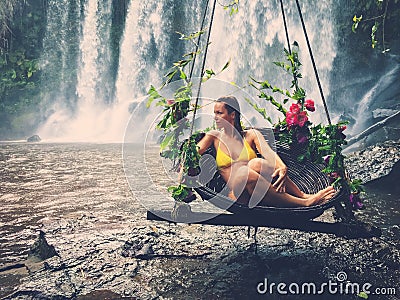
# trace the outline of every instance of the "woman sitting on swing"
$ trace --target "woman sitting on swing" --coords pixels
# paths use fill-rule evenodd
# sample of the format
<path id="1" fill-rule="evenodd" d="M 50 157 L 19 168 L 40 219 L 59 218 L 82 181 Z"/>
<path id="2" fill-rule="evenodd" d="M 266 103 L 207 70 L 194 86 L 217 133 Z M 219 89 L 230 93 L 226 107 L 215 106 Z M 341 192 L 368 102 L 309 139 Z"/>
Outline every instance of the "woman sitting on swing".
<path id="1" fill-rule="evenodd" d="M 287 176 L 287 167 L 280 158 L 270 147 L 260 132 L 255 129 L 243 130 L 240 123 L 240 108 L 237 99 L 232 96 L 218 98 L 214 106 L 215 122 L 218 130 L 209 131 L 198 143 L 199 151 L 201 155 L 213 144 L 216 150 L 216 162 L 218 170 L 230 189 L 229 197 L 242 204 L 246 204 L 252 207 L 256 205 L 288 207 L 310 206 L 326 202 L 334 196 L 335 192 L 334 188 L 330 186 L 314 194 L 307 194 L 301 191 L 293 181 Z M 257 158 L 256 150 L 261 154 L 263 158 Z"/>

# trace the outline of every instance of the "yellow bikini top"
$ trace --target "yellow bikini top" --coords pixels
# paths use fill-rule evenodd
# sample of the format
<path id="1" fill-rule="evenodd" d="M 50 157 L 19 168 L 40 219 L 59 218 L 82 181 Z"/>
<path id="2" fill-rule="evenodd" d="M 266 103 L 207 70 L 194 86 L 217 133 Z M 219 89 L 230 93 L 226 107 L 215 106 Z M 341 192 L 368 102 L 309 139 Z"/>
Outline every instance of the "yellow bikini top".
<path id="1" fill-rule="evenodd" d="M 248 161 L 252 159 L 257 157 L 256 153 L 255 152 L 248 143 L 244 137 L 244 145 L 241 152 L 239 156 L 236 160 L 232 159 L 230 156 L 220 149 L 218 145 L 216 156 L 216 163 L 218 168 L 230 167 L 229 166 L 233 163 L 239 161 Z"/>

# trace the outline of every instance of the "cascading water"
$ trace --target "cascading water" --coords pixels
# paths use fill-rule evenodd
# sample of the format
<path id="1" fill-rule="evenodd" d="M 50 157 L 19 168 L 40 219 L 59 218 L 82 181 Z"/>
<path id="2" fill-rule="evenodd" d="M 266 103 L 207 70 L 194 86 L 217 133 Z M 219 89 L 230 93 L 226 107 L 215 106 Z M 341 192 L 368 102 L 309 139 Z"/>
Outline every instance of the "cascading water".
<path id="1" fill-rule="evenodd" d="M 355 116 L 357 116 L 356 122 L 351 132 L 359 133 L 367 127 L 371 125 L 372 113 L 372 109 L 377 107 L 373 102 L 377 100 L 382 102 L 386 99 L 380 99 L 380 95 L 384 94 L 388 90 L 390 90 L 392 85 L 397 85 L 398 83 L 397 79 L 399 75 L 400 64 L 394 64 L 376 83 L 371 89 L 367 91 L 358 104 L 358 107 L 356 111 Z"/>
<path id="2" fill-rule="evenodd" d="M 289 89 L 292 77 L 273 64 L 274 61 L 285 61 L 283 49 L 287 47 L 286 39 L 279 1 L 260 1 L 249 0 L 240 2 L 240 6 L 238 14 L 231 16 L 221 9 L 217 10 L 211 38 L 209 65 L 216 66 L 222 66 L 227 59 L 231 58 L 231 66 L 226 72 L 222 73 L 221 80 L 234 81 L 240 86 L 246 85 L 249 80 L 249 75 L 259 80 L 269 80 L 271 84 L 284 88 Z M 308 31 L 310 42 L 313 46 L 314 54 L 319 73 L 322 80 L 325 96 L 329 96 L 329 74 L 336 51 L 331 8 L 331 1 L 302 1 L 302 9 Z M 299 84 L 306 89 L 309 97 L 316 100 L 317 112 L 310 115 L 314 122 L 326 122 L 314 74 L 296 6 L 293 2 L 284 1 L 289 34 L 291 43 L 297 41 L 300 46 L 300 59 L 303 64 L 302 69 L 303 78 Z M 270 107 L 269 113 L 274 116 L 278 116 L 273 107 L 264 102 L 260 105 Z M 249 93 L 255 95 L 255 90 L 247 89 Z"/>
<path id="3" fill-rule="evenodd" d="M 39 131 L 40 135 L 49 140 L 66 141 L 95 141 L 101 138 L 107 127 L 107 112 L 109 108 L 106 104 L 112 101 L 112 97 L 109 72 L 111 60 L 110 47 L 111 7 L 112 1 L 104 1 L 90 0 L 85 3 L 80 40 L 76 46 L 78 55 L 65 62 L 77 61 L 75 74 L 77 74 L 74 94 L 68 94 L 61 88 L 52 106 L 55 111 Z M 64 18 L 63 13 L 57 13 L 55 19 L 50 22 L 47 29 L 47 36 L 56 36 L 59 31 L 57 27 L 57 21 Z M 64 56 L 63 46 L 69 42 L 68 37 L 62 35 L 60 40 L 49 40 L 48 48 L 57 47 L 59 52 Z M 55 1 L 49 4 L 49 17 L 54 12 L 59 10 L 62 2 Z M 55 55 L 51 51 L 47 52 L 45 47 L 45 55 L 55 59 Z M 81 25 L 79 22 L 75 28 L 69 28 L 70 31 L 79 31 Z M 76 11 L 80 11 L 80 1 L 75 1 Z M 71 24 L 64 21 L 66 28 Z M 62 76 L 60 80 L 63 86 Z M 78 13 L 75 18 L 80 17 Z M 75 46 L 72 40 L 72 47 Z"/>
<path id="4" fill-rule="evenodd" d="M 41 61 L 42 77 L 42 114 L 46 117 L 50 117 L 47 123 L 50 124 L 67 122 L 72 115 L 74 108 L 76 84 L 76 76 L 78 64 L 78 60 L 76 55 L 79 51 L 78 47 L 80 36 L 78 29 L 80 25 L 80 5 L 79 0 L 74 1 L 64 0 L 53 0 L 48 3 L 47 27 L 46 34 L 43 41 L 43 52 Z M 55 131 L 53 135 L 59 135 Z M 43 134 L 43 136 L 48 136 L 48 134 Z"/>
<path id="5" fill-rule="evenodd" d="M 89 0 L 85 2 L 83 16 L 80 17 L 82 24 L 77 24 L 75 31 L 81 31 L 78 55 L 74 58 L 77 63 L 75 95 L 67 94 L 61 89 L 55 100 L 54 113 L 38 133 L 45 139 L 55 139 L 69 141 L 121 141 L 124 129 L 129 116 L 129 108 L 138 107 L 141 116 L 147 113 L 142 105 L 131 104 L 141 100 L 151 84 L 158 86 L 171 63 L 182 58 L 183 54 L 194 50 L 193 43 L 180 41 L 177 32 L 189 33 L 199 30 L 200 24 L 206 1 L 136 1 L 132 0 L 126 17 L 124 33 L 120 43 L 118 66 L 110 66 L 110 36 L 112 1 Z M 240 1 L 239 13 L 232 16 L 217 3 L 206 67 L 217 71 L 230 59 L 231 63 L 228 69 L 216 77 L 222 80 L 235 82 L 239 85 L 244 86 L 251 76 L 261 80 L 267 79 L 275 85 L 285 88 L 290 87 L 290 77 L 277 67 L 273 65 L 273 61 L 284 61 L 283 48 L 287 47 L 279 2 L 273 3 L 266 1 Z M 315 57 L 325 93 L 329 95 L 328 76 L 335 54 L 335 41 L 333 31 L 330 1 L 306 1 L 302 7 Z M 301 51 L 302 71 L 304 79 L 301 84 L 308 91 L 308 96 L 315 99 L 318 111 L 311 116 L 314 122 L 325 121 L 321 104 L 308 52 L 306 46 L 296 7 L 292 4 L 285 4 L 291 41 L 298 41 Z M 64 16 L 52 14 L 56 18 L 49 23 L 47 36 L 54 35 L 56 30 L 52 23 L 57 24 Z M 111 67 L 119 69 L 114 83 L 109 73 Z M 60 42 L 48 39 L 48 50 L 54 42 L 64 56 Z M 60 6 L 55 1 L 49 8 L 49 16 Z M 247 91 L 252 95 L 256 95 L 256 91 L 249 87 Z M 49 57 L 55 54 L 45 53 Z M 275 112 L 271 107 L 271 116 Z M 79 0 L 74 4 L 79 7 Z M 115 88 L 115 96 L 111 91 Z M 200 65 L 199 58 L 196 66 Z"/>

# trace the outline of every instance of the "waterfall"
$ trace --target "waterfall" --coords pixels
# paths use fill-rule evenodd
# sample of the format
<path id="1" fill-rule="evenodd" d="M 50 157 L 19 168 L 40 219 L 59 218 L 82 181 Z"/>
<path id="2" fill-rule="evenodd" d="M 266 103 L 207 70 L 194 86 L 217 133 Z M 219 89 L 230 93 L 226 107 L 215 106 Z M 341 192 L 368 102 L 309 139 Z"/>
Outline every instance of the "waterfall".
<path id="1" fill-rule="evenodd" d="M 131 111 L 136 108 L 135 114 L 140 116 L 138 124 L 142 123 L 147 113 L 143 106 L 135 104 L 142 100 L 151 83 L 157 87 L 161 84 L 163 76 L 174 61 L 181 59 L 183 54 L 194 50 L 194 44 L 180 40 L 177 31 L 187 34 L 199 30 L 206 1 L 175 0 L 143 1 L 131 0 L 127 12 L 124 31 L 120 42 L 118 66 L 111 66 L 111 46 L 110 39 L 111 17 L 113 1 L 86 0 L 81 11 L 79 0 L 71 1 L 50 1 L 44 56 L 49 63 L 43 66 L 50 78 L 55 71 L 51 66 L 50 60 L 56 60 L 61 56 L 64 64 L 69 68 L 65 74 L 71 77 L 66 81 L 62 75 L 58 77 L 60 88 L 51 91 L 51 100 L 45 104 L 53 112 L 39 131 L 42 138 L 52 140 L 57 139 L 67 141 L 121 141 L 122 135 Z M 217 3 L 206 67 L 218 71 L 230 59 L 232 64 L 216 78 L 243 86 L 249 81 L 249 75 L 261 80 L 268 79 L 274 85 L 289 89 L 291 78 L 272 63 L 284 60 L 283 48 L 287 47 L 279 2 L 256 0 L 240 0 L 239 12 L 231 16 Z M 329 97 L 329 74 L 336 51 L 331 12 L 332 1 L 305 1 L 302 8 L 312 46 L 325 93 Z M 291 3 L 285 3 L 291 42 L 296 41 L 300 44 L 303 79 L 301 84 L 308 91 L 308 97 L 315 100 L 318 111 L 311 116 L 313 122 L 325 121 L 314 75 L 296 7 Z M 68 3 L 71 17 L 74 12 L 76 23 L 65 20 L 66 15 L 58 11 Z M 115 79 L 110 78 L 110 68 L 119 70 Z M 256 89 L 246 88 L 247 92 L 256 98 Z M 61 86 L 68 82 L 68 93 Z M 277 117 L 274 109 L 270 108 L 271 115 Z M 70 30 L 68 38 L 62 31 Z M 56 27 L 62 23 L 61 30 Z M 264 102 L 259 105 L 268 106 Z M 200 65 L 199 58 L 196 66 Z"/>
<path id="2" fill-rule="evenodd" d="M 361 99 L 355 112 L 356 122 L 353 127 L 351 132 L 359 133 L 369 126 L 373 124 L 371 123 L 372 115 L 371 107 L 377 107 L 376 103 L 373 106 L 373 102 L 376 101 L 382 104 L 392 97 L 387 97 L 388 99 L 386 99 L 380 95 L 384 95 L 388 89 L 389 90 L 393 87 L 398 85 L 398 81 L 399 71 L 400 67 L 399 64 L 394 64 L 365 94 Z M 394 88 L 391 90 L 396 90 Z"/>
<path id="3" fill-rule="evenodd" d="M 41 58 L 42 80 L 42 91 L 41 95 L 43 108 L 42 113 L 46 118 L 52 111 L 62 109 L 68 111 L 74 108 L 69 98 L 74 97 L 76 81 L 75 77 L 78 63 L 76 54 L 80 37 L 78 29 L 80 25 L 80 1 L 58 0 L 51 0 L 48 4 L 47 27 L 45 36 L 43 40 L 43 53 Z"/>
<path id="4" fill-rule="evenodd" d="M 162 77 L 174 61 L 181 59 L 185 51 L 193 51 L 193 49 L 185 49 L 183 42 L 178 40 L 179 36 L 176 31 L 188 33 L 198 30 L 201 20 L 194 17 L 201 15 L 201 10 L 204 9 L 199 3 L 193 3 L 189 0 L 180 2 L 168 0 L 161 1 L 131 1 L 127 17 L 124 35 L 121 45 L 118 77 L 116 83 L 116 101 L 120 102 L 133 101 L 138 97 L 145 95 L 150 85 L 159 86 L 162 81 Z M 183 22 L 188 19 L 192 20 L 189 22 Z"/>
<path id="5" fill-rule="evenodd" d="M 222 67 L 227 59 L 231 59 L 231 64 L 228 70 L 221 74 L 221 79 L 235 82 L 240 86 L 246 85 L 250 76 L 260 80 L 269 80 L 271 84 L 289 90 L 292 77 L 273 64 L 274 61 L 285 61 L 283 49 L 287 47 L 284 26 L 279 1 L 243 0 L 240 4 L 239 12 L 231 17 L 225 10 L 217 9 L 212 34 L 208 61 L 210 65 L 216 68 Z M 318 69 L 326 97 L 329 97 L 329 75 L 336 52 L 332 12 L 333 1 L 302 1 L 302 11 Z M 301 69 L 304 78 L 300 80 L 300 86 L 305 87 L 308 97 L 315 100 L 317 111 L 310 116 L 313 122 L 326 122 L 321 99 L 315 77 L 296 5 L 291 1 L 284 1 L 289 34 L 291 43 L 297 41 L 300 47 L 300 60 L 303 65 Z M 272 116 L 283 118 L 276 113 L 274 108 L 262 101 L 260 105 L 268 107 Z M 256 98 L 256 89 L 245 89 Z"/>
<path id="6" fill-rule="evenodd" d="M 110 48 L 111 6 L 112 1 L 87 0 L 85 4 L 83 16 L 80 16 L 80 1 L 54 1 L 49 4 L 49 18 L 54 17 L 54 19 L 49 19 L 49 24 L 46 31 L 46 36 L 55 38 L 48 38 L 48 51 L 44 51 L 44 57 L 50 57 L 54 60 L 60 56 L 69 60 L 62 59 L 63 65 L 67 65 L 72 62 L 76 69 L 68 72 L 70 76 L 75 74 L 76 79 L 73 93 L 67 92 L 63 88 L 59 89 L 51 105 L 54 112 L 39 130 L 39 134 L 48 140 L 75 141 L 95 141 L 102 137 L 108 126 L 107 117 L 109 108 L 106 104 L 111 101 L 110 68 L 111 59 Z M 65 20 L 65 5 L 73 3 L 76 7 L 69 19 L 82 20 L 82 25 L 80 22 L 71 28 L 71 23 Z M 58 25 L 60 20 L 64 27 L 71 32 L 78 32 L 79 40 L 76 42 L 64 34 L 63 30 L 59 30 Z M 66 56 L 68 47 L 75 48 L 75 57 Z M 66 80 L 60 75 L 58 79 L 62 87 Z M 54 46 L 57 50 L 56 54 L 51 50 Z M 62 75 L 67 72 L 60 71 Z M 54 69 L 49 67 L 50 71 Z"/>

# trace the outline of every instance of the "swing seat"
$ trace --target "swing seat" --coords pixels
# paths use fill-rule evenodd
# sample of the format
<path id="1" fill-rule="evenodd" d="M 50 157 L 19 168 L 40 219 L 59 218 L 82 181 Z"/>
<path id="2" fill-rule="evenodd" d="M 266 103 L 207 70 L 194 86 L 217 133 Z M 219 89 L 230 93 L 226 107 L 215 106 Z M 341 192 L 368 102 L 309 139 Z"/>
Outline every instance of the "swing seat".
<path id="1" fill-rule="evenodd" d="M 172 223 L 194 223 L 221 226 L 243 226 L 264 227 L 299 230 L 306 232 L 315 232 L 332 234 L 347 238 L 366 238 L 377 237 L 381 236 L 381 230 L 373 225 L 361 222 L 351 217 L 348 221 L 341 202 L 348 201 L 349 191 L 343 188 L 338 190 L 333 198 L 323 204 L 309 207 L 302 207 L 290 208 L 263 206 L 256 206 L 252 208 L 234 201 L 227 196 L 228 192 L 225 182 L 217 170 L 213 178 L 203 186 L 194 188 L 195 192 L 204 200 L 208 201 L 214 205 L 228 212 L 215 215 L 215 213 L 186 211 L 184 215 L 174 215 L 172 211 L 158 210 L 147 211 L 147 220 L 164 221 Z M 322 172 L 323 166 L 317 165 L 309 161 L 300 162 L 296 159 L 300 150 L 291 148 L 287 144 L 277 141 L 275 150 L 288 167 L 288 175 L 301 190 L 307 193 L 315 193 L 331 184 L 327 175 Z M 331 207 L 335 207 L 337 214 L 343 221 L 332 223 L 312 220 Z M 215 160 L 208 157 L 202 168 L 215 166 Z M 215 157 L 215 147 L 211 147 L 203 154 L 209 154 Z M 268 129 L 258 129 L 267 140 L 268 134 Z"/>
<path id="2" fill-rule="evenodd" d="M 298 207 L 292 208 L 265 206 L 257 206 L 250 208 L 246 205 L 234 201 L 226 195 L 229 193 L 225 182 L 217 170 L 213 178 L 205 185 L 194 189 L 201 198 L 208 201 L 214 205 L 231 213 L 246 217 L 263 217 L 271 219 L 281 220 L 287 218 L 299 220 L 308 220 L 313 219 L 321 215 L 324 211 L 333 206 L 341 200 L 347 200 L 344 198 L 349 196 L 349 192 L 342 188 L 337 190 L 333 198 L 323 204 L 307 207 Z M 288 168 L 288 175 L 295 184 L 304 192 L 310 194 L 314 194 L 330 185 L 330 180 L 326 174 L 322 172 L 323 166 L 317 165 L 309 161 L 299 162 L 297 159 L 300 149 L 290 148 L 288 144 L 276 140 L 276 151 Z M 213 146 L 206 150 L 205 154 L 209 154 L 214 157 L 216 152 Z M 258 129 L 263 135 L 266 140 L 268 139 L 268 129 Z M 215 165 L 215 160 L 206 163 L 202 167 Z"/>

